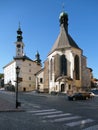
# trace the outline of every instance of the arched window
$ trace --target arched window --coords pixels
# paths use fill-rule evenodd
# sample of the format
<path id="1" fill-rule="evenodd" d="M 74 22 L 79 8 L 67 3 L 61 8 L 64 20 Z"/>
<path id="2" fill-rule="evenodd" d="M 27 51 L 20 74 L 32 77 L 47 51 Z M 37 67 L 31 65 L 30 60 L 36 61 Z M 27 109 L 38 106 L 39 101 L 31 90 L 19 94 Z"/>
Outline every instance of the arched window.
<path id="1" fill-rule="evenodd" d="M 52 58 L 50 61 L 50 80 L 52 80 Z"/>
<path id="2" fill-rule="evenodd" d="M 79 65 L 80 67 L 79 62 L 79 57 L 80 56 L 76 55 L 74 61 L 74 69 L 75 75 L 75 79 L 78 80 L 80 79 L 80 74 L 79 67 L 80 69 Z"/>
<path id="3" fill-rule="evenodd" d="M 61 58 L 61 62 L 60 60 L 61 64 L 61 75 L 67 75 L 67 60 L 64 54 L 63 56 L 62 54 Z"/>

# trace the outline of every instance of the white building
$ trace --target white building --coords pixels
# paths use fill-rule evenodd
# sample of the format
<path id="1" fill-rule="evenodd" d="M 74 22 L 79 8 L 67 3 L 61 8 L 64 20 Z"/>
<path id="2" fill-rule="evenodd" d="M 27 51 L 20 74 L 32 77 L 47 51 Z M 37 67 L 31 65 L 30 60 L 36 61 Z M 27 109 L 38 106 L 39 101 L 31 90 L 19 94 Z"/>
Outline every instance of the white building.
<path id="1" fill-rule="evenodd" d="M 36 82 L 35 73 L 39 71 L 41 68 L 41 62 L 39 53 L 37 52 L 36 56 L 36 60 L 34 60 L 34 61 L 25 55 L 24 54 L 24 43 L 22 41 L 23 37 L 22 36 L 22 32 L 20 26 L 17 32 L 17 40 L 15 44 L 16 44 L 16 55 L 13 60 L 13 61 L 8 64 L 4 67 L 4 82 L 5 86 L 7 84 L 11 84 L 15 86 L 16 86 L 16 67 L 19 66 L 20 70 L 19 77 L 23 78 L 22 79 L 22 82 L 19 83 L 19 91 L 28 91 L 35 90 Z"/>

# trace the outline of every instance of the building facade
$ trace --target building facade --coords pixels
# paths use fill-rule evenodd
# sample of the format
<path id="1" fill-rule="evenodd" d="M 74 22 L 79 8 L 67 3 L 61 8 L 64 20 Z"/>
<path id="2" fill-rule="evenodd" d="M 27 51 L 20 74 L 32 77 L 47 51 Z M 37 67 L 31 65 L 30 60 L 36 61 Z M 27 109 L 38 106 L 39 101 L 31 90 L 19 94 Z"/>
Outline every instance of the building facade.
<path id="1" fill-rule="evenodd" d="M 17 41 L 15 42 L 16 48 L 16 55 L 13 60 L 13 61 L 8 64 L 5 66 L 4 66 L 3 70 L 4 68 L 4 84 L 7 85 L 9 84 L 10 85 L 16 86 L 16 67 L 18 66 L 20 69 L 19 77 L 22 78 L 22 82 L 19 82 L 19 91 L 30 91 L 35 90 L 36 83 L 36 79 L 35 74 L 37 72 L 41 69 L 41 62 L 39 53 L 37 52 L 36 56 L 36 60 L 33 60 L 28 57 L 29 56 L 24 55 L 24 44 L 22 40 L 23 39 L 22 34 L 22 33 L 20 26 L 17 32 Z"/>
<path id="2" fill-rule="evenodd" d="M 37 80 L 36 81 L 36 88 L 39 88 L 39 91 L 40 89 L 40 85 L 43 86 L 43 90 L 46 89 L 50 92 L 52 91 L 68 93 L 79 91 L 83 91 L 82 90 L 90 87 L 91 85 L 91 72 L 87 66 L 87 58 L 83 55 L 83 51 L 76 43 L 72 38 L 68 32 L 68 14 L 64 12 L 63 11 L 60 15 L 59 19 L 60 23 L 60 32 L 52 48 L 49 53 L 45 62 L 44 63 L 44 69 L 38 73 L 36 75 Z M 43 80 L 43 84 L 39 82 L 40 80 L 38 79 L 42 78 Z M 42 76 L 43 74 L 43 78 Z M 39 84 L 39 87 L 38 86 Z"/>

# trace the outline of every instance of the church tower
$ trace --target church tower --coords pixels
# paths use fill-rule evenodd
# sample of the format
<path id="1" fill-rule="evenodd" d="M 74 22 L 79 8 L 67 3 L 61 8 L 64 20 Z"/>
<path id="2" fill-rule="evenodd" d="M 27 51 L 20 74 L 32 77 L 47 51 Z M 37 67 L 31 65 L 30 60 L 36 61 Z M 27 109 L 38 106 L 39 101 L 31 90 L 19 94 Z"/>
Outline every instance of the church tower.
<path id="1" fill-rule="evenodd" d="M 37 50 L 37 52 L 35 56 L 36 60 L 35 60 L 38 65 L 41 65 L 41 61 L 39 52 Z"/>
<path id="2" fill-rule="evenodd" d="M 15 44 L 16 44 L 16 57 L 19 58 L 23 57 L 24 55 L 24 43 L 22 41 L 23 37 L 22 36 L 22 32 L 20 26 L 19 27 L 17 31 L 17 40 Z"/>

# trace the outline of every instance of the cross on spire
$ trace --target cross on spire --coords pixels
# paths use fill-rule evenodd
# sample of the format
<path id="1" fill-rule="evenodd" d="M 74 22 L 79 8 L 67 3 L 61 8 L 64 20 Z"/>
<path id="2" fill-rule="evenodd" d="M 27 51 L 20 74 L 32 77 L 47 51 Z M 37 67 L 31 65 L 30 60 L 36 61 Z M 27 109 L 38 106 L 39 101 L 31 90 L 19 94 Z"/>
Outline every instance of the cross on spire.
<path id="1" fill-rule="evenodd" d="M 63 11 L 64 11 L 65 5 L 63 1 L 62 6 Z"/>
<path id="2" fill-rule="evenodd" d="M 20 20 L 19 22 L 19 29 L 20 27 Z"/>

